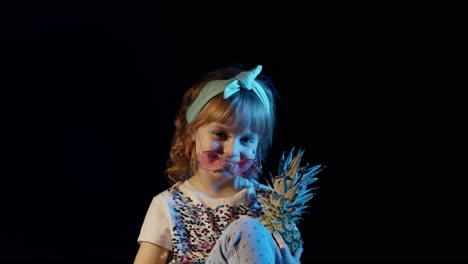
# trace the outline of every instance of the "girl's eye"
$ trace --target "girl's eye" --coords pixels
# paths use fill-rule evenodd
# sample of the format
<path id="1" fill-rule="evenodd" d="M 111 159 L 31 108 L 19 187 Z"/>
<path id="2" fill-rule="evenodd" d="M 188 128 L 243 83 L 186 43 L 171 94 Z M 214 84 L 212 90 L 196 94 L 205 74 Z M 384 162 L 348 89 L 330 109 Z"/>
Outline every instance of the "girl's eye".
<path id="1" fill-rule="evenodd" d="M 213 134 L 219 138 L 226 138 L 226 134 L 222 132 L 216 131 L 212 132 L 212 134 Z"/>
<path id="2" fill-rule="evenodd" d="M 253 143 L 256 141 L 252 138 L 249 137 L 241 139 L 245 142 L 249 143 Z"/>

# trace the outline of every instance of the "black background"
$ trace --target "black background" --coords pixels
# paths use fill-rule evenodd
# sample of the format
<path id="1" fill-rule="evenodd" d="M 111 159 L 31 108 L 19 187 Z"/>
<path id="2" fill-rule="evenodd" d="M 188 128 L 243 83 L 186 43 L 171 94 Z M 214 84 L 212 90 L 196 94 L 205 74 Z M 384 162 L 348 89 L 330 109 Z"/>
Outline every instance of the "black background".
<path id="1" fill-rule="evenodd" d="M 237 3 L 230 8 L 213 6 L 214 11 L 184 4 L 170 9 L 162 6 L 122 3 L 21 6 L 5 20 L 4 41 L 5 84 L 2 98 L 4 142 L 3 212 L 1 261 L 65 263 L 131 263 L 138 248 L 136 239 L 151 198 L 167 186 L 162 176 L 173 131 L 173 119 L 185 89 L 207 71 L 228 63 L 240 63 L 250 66 L 263 65 L 263 73 L 272 77 L 282 101 L 278 105 L 278 128 L 267 168 L 274 172 L 280 153 L 294 146 L 307 150 L 304 157 L 310 164 L 323 164 L 328 168 L 319 175 L 317 196 L 311 201 L 310 211 L 300 225 L 305 240 L 303 262 L 316 260 L 467 260 L 466 188 L 463 183 L 467 177 L 466 102 L 466 19 L 460 7 L 422 6 L 358 5 L 262 6 L 258 8 Z"/>

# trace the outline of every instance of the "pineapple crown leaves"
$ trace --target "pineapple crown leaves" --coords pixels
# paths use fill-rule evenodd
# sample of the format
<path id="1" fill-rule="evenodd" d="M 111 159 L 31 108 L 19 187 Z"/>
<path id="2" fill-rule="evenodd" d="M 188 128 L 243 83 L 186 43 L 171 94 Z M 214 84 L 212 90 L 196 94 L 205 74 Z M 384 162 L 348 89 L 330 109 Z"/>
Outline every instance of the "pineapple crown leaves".
<path id="1" fill-rule="evenodd" d="M 287 158 L 285 158 L 285 152 L 283 152 L 281 157 L 278 171 L 278 175 L 285 177 L 288 181 L 289 186 L 293 186 L 300 182 L 306 185 L 308 185 L 316 181 L 318 179 L 313 177 L 323 169 L 323 165 L 317 165 L 310 168 L 308 163 L 304 164 L 306 165 L 301 166 L 301 161 L 303 157 L 305 150 L 299 149 L 296 154 L 294 146 L 289 153 Z"/>
<path id="2" fill-rule="evenodd" d="M 298 247 L 302 247 L 303 242 L 298 228 L 296 224 L 302 219 L 303 214 L 309 206 L 307 202 L 314 197 L 317 187 L 308 186 L 318 180 L 316 176 L 325 166 L 319 165 L 309 167 L 309 164 L 302 164 L 301 161 L 304 151 L 300 149 L 297 153 L 293 147 L 288 155 L 283 152 L 279 163 L 278 174 L 274 176 L 271 171 L 266 179 L 266 185 L 260 183 L 256 189 L 257 195 L 263 209 L 265 209 L 264 214 L 260 217 L 260 221 L 272 232 L 277 231 L 282 235 L 291 251 L 295 252 Z"/>
<path id="3" fill-rule="evenodd" d="M 270 173 L 269 181 L 267 181 L 269 195 L 261 200 L 266 204 L 268 204 L 268 207 L 276 208 L 277 211 L 290 213 L 292 220 L 296 221 L 300 219 L 306 208 L 308 208 L 307 202 L 315 196 L 314 190 L 318 188 L 308 186 L 318 180 L 315 176 L 325 168 L 321 165 L 310 167 L 307 162 L 304 166 L 301 162 L 305 151 L 300 149 L 296 152 L 294 146 L 286 157 L 284 151 L 279 162 L 278 175 L 274 176 Z"/>

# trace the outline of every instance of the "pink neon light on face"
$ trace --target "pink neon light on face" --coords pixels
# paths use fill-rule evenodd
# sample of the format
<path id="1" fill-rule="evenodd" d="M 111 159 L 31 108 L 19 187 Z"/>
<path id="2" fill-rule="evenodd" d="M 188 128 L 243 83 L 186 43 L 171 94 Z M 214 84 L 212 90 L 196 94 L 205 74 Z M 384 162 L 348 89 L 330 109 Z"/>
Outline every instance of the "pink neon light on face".
<path id="1" fill-rule="evenodd" d="M 229 161 L 224 158 L 218 153 L 210 151 L 203 151 L 197 155 L 197 165 L 201 168 L 209 171 L 226 170 L 232 173 L 237 176 L 247 177 L 257 173 L 262 168 L 256 159 L 244 159 L 238 162 Z"/>

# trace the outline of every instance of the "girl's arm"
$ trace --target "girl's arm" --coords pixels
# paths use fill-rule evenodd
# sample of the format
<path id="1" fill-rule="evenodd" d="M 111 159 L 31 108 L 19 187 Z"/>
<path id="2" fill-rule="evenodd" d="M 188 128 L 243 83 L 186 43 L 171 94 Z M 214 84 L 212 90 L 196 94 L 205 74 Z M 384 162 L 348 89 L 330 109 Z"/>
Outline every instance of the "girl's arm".
<path id="1" fill-rule="evenodd" d="M 134 264 L 164 264 L 168 262 L 170 253 L 170 250 L 169 250 L 165 248 L 148 242 L 141 242 L 140 246 L 134 261 Z"/>

